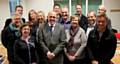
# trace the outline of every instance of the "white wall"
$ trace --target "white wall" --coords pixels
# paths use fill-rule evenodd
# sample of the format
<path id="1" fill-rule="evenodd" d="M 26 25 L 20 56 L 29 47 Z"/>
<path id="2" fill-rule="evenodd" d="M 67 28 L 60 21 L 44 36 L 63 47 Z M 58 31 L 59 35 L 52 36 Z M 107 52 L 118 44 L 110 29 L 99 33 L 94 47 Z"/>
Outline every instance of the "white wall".
<path id="1" fill-rule="evenodd" d="M 5 23 L 6 18 L 9 18 L 10 17 L 9 2 L 8 0 L 0 0 L 0 39 L 1 39 L 1 31 L 2 30 Z M 0 40 L 0 41 L 2 41 Z M 0 43 L 2 43 L 0 42 Z"/>
<path id="2" fill-rule="evenodd" d="M 112 27 L 116 29 L 120 32 L 120 11 L 118 12 L 111 12 L 111 9 L 120 9 L 120 0 L 103 0 L 103 4 L 106 6 L 107 10 L 107 16 L 111 19 L 112 25 Z"/>
<path id="3" fill-rule="evenodd" d="M 53 3 L 54 3 L 53 0 L 21 0 L 21 3 L 24 7 L 24 12 L 23 17 L 27 18 L 25 19 L 28 20 L 28 13 L 30 9 L 33 9 L 37 11 L 42 10 L 45 14 L 46 16 L 47 14 L 51 9 L 52 11 Z"/>
<path id="4" fill-rule="evenodd" d="M 1 31 L 4 25 L 6 18 L 9 18 L 10 16 L 9 3 L 9 1 L 7 0 L 0 0 L 0 34 L 1 32 Z"/>

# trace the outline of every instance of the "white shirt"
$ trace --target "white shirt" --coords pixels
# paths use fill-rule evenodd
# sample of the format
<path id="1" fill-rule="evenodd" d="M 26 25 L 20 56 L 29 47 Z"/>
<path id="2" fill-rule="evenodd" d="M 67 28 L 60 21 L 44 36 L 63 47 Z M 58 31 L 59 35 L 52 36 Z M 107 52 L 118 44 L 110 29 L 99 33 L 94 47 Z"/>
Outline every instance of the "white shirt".
<path id="1" fill-rule="evenodd" d="M 88 27 L 86 33 L 87 38 L 88 38 L 90 31 L 93 30 L 96 24 L 96 22 L 92 25 L 88 25 Z"/>
<path id="2" fill-rule="evenodd" d="M 90 31 L 94 29 L 94 27 L 88 27 L 86 33 L 87 38 L 88 38 Z"/>
<path id="3" fill-rule="evenodd" d="M 56 23 L 54 23 L 52 29 L 53 32 L 54 30 L 54 26 L 55 28 Z M 48 25 L 51 26 L 51 25 L 48 21 Z"/>

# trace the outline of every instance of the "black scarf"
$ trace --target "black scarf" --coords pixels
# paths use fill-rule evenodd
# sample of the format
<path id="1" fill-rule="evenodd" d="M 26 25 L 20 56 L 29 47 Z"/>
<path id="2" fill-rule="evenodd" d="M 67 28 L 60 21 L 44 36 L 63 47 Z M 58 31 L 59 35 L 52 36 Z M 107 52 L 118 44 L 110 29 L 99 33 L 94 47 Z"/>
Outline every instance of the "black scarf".
<path id="1" fill-rule="evenodd" d="M 68 42 L 69 42 L 68 47 L 72 47 L 74 44 L 74 38 L 77 33 L 79 29 L 78 27 L 74 32 L 70 27 L 70 38 Z"/>

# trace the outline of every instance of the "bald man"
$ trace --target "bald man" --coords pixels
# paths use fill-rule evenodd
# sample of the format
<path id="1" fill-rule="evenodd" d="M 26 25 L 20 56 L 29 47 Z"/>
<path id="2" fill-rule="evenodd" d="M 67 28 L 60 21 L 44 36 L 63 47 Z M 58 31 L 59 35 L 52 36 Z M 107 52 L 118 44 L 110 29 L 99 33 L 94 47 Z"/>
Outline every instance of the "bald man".
<path id="1" fill-rule="evenodd" d="M 99 5 L 98 11 L 98 15 L 106 15 L 106 11 L 107 11 L 106 7 L 103 5 Z M 107 16 L 107 28 L 112 29 L 111 22 L 111 21 Z"/>
<path id="2" fill-rule="evenodd" d="M 63 49 L 65 45 L 66 41 L 65 43 L 66 37 L 65 31 L 63 26 L 58 23 L 57 22 L 57 16 L 55 12 L 54 11 L 50 11 L 48 14 L 47 19 L 48 19 L 46 23 L 43 25 L 42 24 L 42 28 L 40 28 L 38 35 L 38 39 L 39 43 L 41 46 L 43 50 L 44 55 L 42 56 L 45 56 L 41 59 L 44 59 L 44 64 L 63 64 Z"/>

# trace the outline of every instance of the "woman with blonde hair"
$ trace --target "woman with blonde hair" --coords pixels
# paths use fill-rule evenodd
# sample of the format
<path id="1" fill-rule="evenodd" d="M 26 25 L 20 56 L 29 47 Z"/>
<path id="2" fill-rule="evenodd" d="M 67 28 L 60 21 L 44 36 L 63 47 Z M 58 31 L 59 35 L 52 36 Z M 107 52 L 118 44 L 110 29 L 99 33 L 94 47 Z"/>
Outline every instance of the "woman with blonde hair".
<path id="1" fill-rule="evenodd" d="M 64 47 L 65 54 L 67 58 L 66 57 L 65 61 L 66 59 L 65 64 L 84 64 L 85 62 L 85 48 L 87 43 L 87 39 L 85 33 L 85 31 L 80 27 L 79 26 L 79 17 L 77 16 L 71 16 L 70 22 L 71 20 L 71 26 L 69 30 L 66 30 L 67 40 L 67 44 L 65 48 Z"/>

